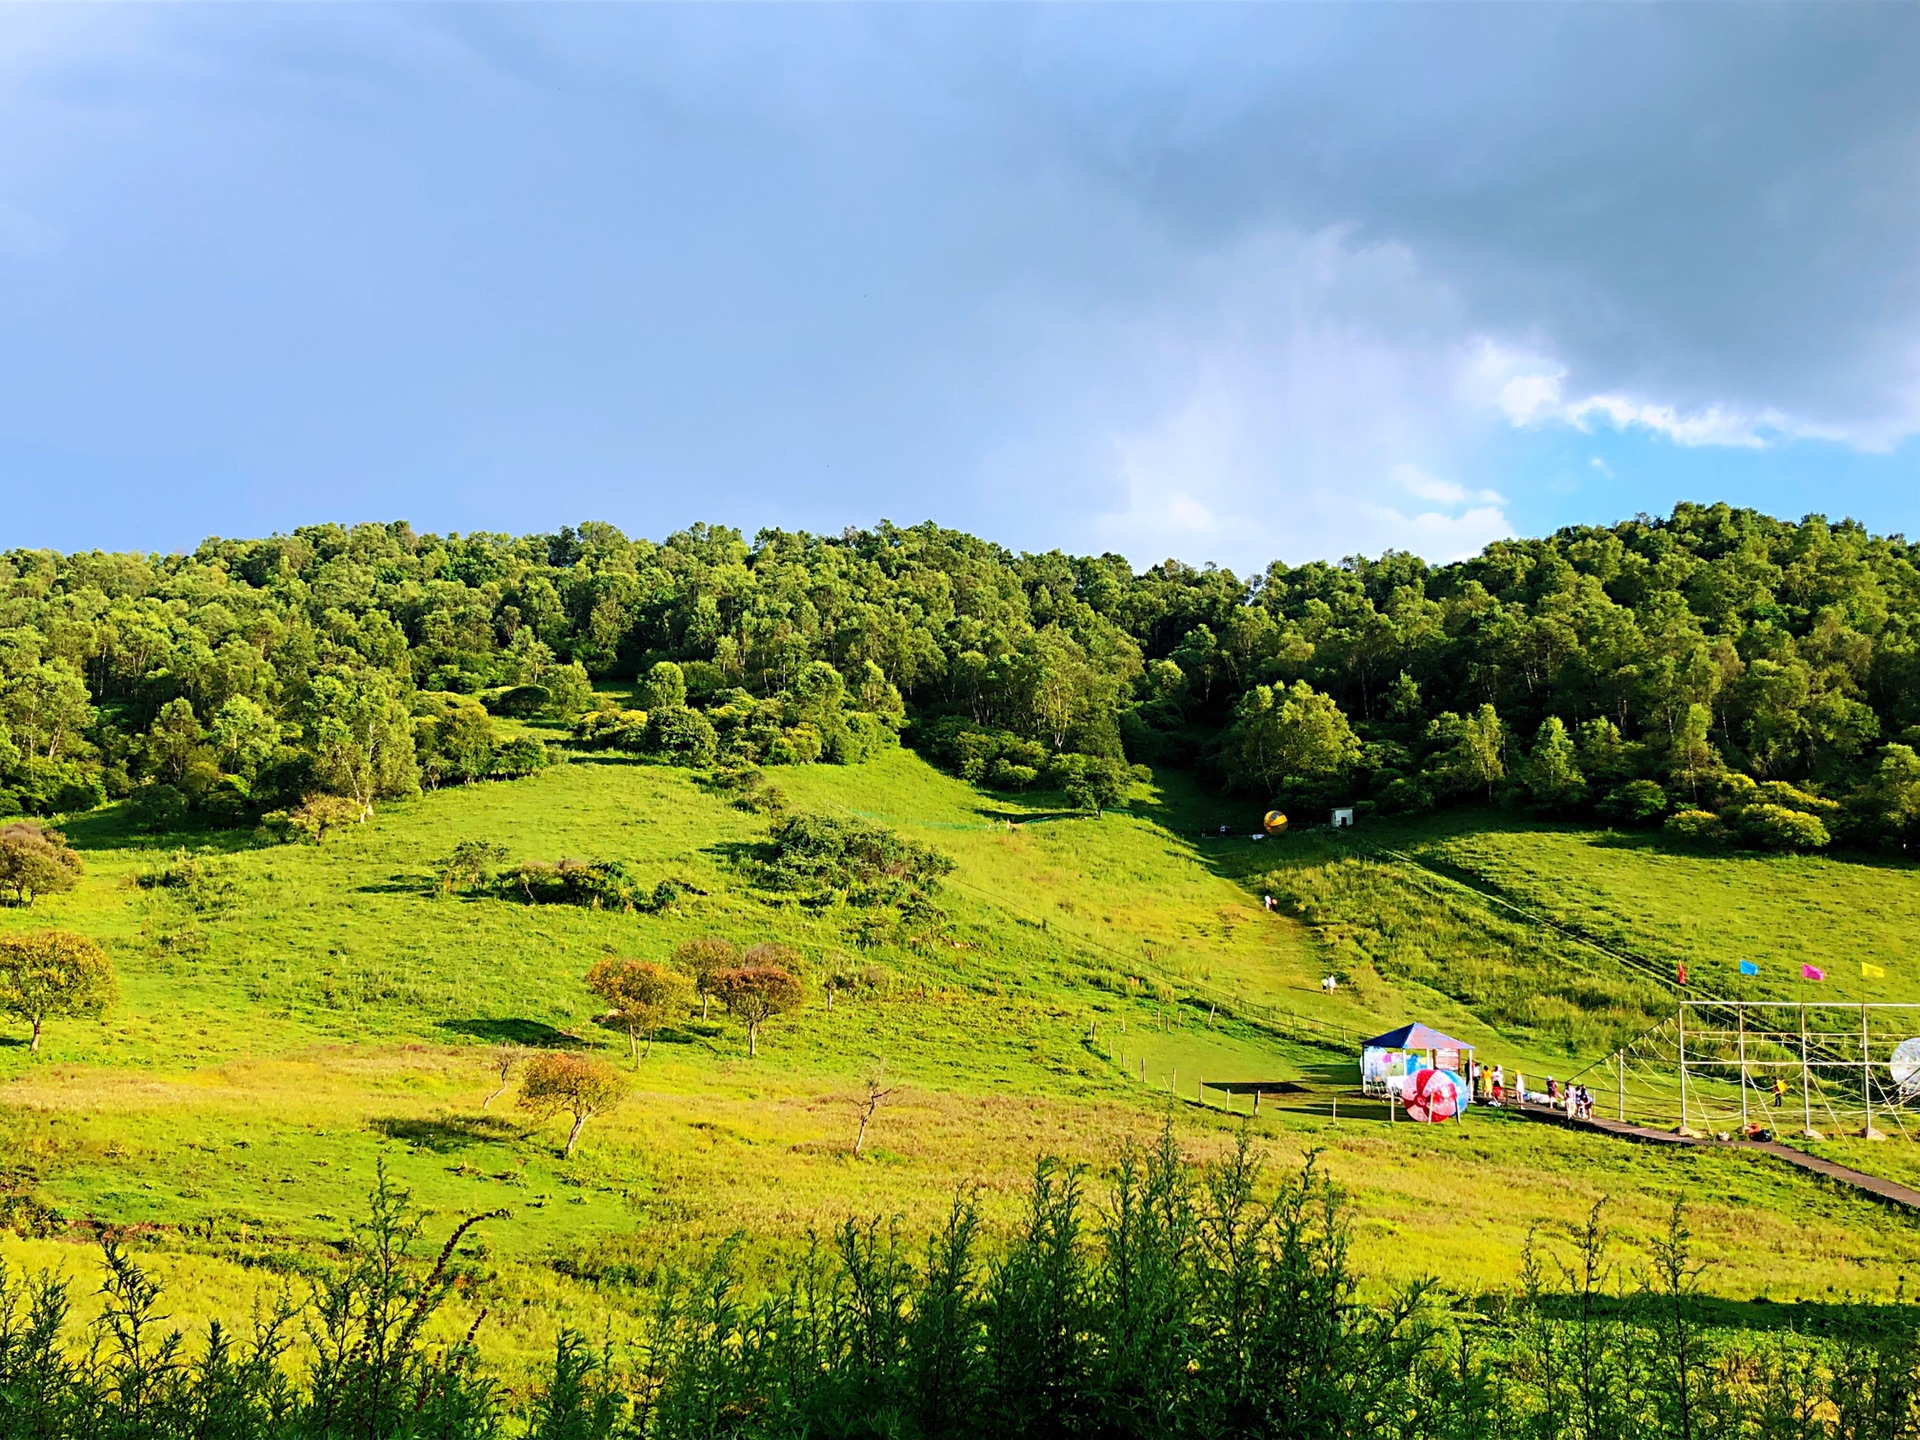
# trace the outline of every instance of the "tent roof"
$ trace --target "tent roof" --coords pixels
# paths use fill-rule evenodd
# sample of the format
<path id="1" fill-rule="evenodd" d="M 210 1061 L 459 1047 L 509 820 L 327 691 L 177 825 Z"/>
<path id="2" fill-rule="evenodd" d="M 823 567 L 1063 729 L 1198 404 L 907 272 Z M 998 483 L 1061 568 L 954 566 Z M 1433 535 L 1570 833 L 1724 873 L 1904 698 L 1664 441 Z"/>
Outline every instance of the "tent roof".
<path id="1" fill-rule="evenodd" d="M 1471 1047 L 1423 1024 L 1414 1022 L 1363 1042 L 1363 1048 L 1376 1048 L 1409 1050 L 1466 1049 Z"/>

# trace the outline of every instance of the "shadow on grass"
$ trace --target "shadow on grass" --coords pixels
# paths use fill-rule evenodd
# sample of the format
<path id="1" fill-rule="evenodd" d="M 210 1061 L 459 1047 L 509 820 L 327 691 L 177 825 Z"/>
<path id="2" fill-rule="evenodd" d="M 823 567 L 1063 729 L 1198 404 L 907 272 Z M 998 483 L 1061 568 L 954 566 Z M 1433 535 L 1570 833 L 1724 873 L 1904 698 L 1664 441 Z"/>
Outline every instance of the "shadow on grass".
<path id="1" fill-rule="evenodd" d="M 120 802 L 56 822 L 56 827 L 66 836 L 71 847 L 81 851 L 109 849 L 168 852 L 182 848 L 226 854 L 269 848 L 283 843 L 262 835 L 256 827 L 187 823 L 163 830 L 148 830 L 137 824 L 127 802 Z"/>
<path id="2" fill-rule="evenodd" d="M 376 1119 L 369 1123 L 373 1129 L 387 1137 L 415 1147 L 445 1154 L 480 1144 L 501 1144 L 523 1139 L 528 1132 L 522 1127 L 491 1115 L 464 1116 L 450 1115 L 425 1118 L 411 1117 L 390 1117 Z"/>
<path id="3" fill-rule="evenodd" d="M 1040 823 L 1097 819 L 1090 812 L 1071 808 L 1037 809 L 1014 809 L 1005 805 L 995 806 L 980 806 L 975 811 L 985 822 L 996 824 L 1011 824 L 1017 826 Z M 1120 807 L 1112 807 L 1107 813 L 1131 813 Z"/>
<path id="4" fill-rule="evenodd" d="M 1855 1335 L 1881 1327 L 1890 1330 L 1911 1325 L 1910 1307 L 1896 1304 L 1852 1301 L 1775 1300 L 1760 1297 L 1744 1300 L 1694 1293 L 1683 1302 L 1690 1323 L 1732 1331 L 1787 1331 L 1820 1336 Z M 1622 1296 L 1599 1295 L 1588 1302 L 1596 1318 L 1625 1320 L 1653 1330 L 1671 1324 L 1673 1301 L 1662 1295 L 1630 1294 Z M 1577 1321 L 1583 1312 L 1583 1299 L 1577 1294 L 1548 1294 L 1537 1300 L 1542 1312 L 1562 1321 Z"/>
<path id="5" fill-rule="evenodd" d="M 430 877 L 401 875 L 392 877 L 385 881 L 371 883 L 355 887 L 355 893 L 368 894 L 407 894 L 433 897 L 437 896 L 437 887 Z"/>
<path id="6" fill-rule="evenodd" d="M 436 1024 L 440 1030 L 496 1044 L 514 1044 L 543 1049 L 582 1049 L 591 1047 L 592 1042 L 543 1022 L 524 1018 L 443 1019 Z"/>

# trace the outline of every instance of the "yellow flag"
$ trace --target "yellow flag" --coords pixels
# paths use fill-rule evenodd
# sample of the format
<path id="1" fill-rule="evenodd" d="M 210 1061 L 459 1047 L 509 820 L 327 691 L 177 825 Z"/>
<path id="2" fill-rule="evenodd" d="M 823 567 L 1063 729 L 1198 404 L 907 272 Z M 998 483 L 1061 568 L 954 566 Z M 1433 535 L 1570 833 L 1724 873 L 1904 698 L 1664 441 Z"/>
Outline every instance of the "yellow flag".
<path id="1" fill-rule="evenodd" d="M 1885 978 L 1886 971 L 1883 967 L 1861 962 L 1860 968 L 1863 977 L 1876 979 Z"/>

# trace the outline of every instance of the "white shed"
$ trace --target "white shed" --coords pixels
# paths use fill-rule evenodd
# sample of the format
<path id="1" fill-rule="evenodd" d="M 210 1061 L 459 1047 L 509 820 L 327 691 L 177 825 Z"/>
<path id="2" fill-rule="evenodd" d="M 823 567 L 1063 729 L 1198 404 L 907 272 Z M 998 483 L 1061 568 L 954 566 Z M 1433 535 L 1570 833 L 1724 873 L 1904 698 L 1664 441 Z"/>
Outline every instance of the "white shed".
<path id="1" fill-rule="evenodd" d="M 1354 809 L 1350 807 L 1342 807 L 1331 810 L 1331 828 L 1351 828 L 1354 823 Z"/>

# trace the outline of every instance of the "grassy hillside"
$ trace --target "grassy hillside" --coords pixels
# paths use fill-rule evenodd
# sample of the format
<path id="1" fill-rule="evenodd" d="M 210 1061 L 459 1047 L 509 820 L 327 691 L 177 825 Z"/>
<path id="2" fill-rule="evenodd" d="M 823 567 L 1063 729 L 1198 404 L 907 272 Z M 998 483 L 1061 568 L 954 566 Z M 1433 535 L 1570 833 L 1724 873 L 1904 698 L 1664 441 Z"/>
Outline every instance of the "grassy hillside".
<path id="1" fill-rule="evenodd" d="M 1457 822 L 1411 836 L 1410 851 L 1468 872 L 1536 910 L 1605 942 L 1672 966 L 1687 963 L 1692 984 L 1730 998 L 1849 1002 L 1920 1002 L 1920 870 L 1909 860 L 1864 857 L 1705 855 L 1664 846 L 1654 837 L 1547 827 L 1475 826 Z M 1799 977 L 1803 962 L 1822 968 L 1828 978 L 1816 988 Z M 1737 963 L 1745 958 L 1761 966 L 1758 977 L 1741 977 Z M 1862 960 L 1887 972 L 1868 980 L 1859 969 Z"/>
<path id="2" fill-rule="evenodd" d="M 1040 1152 L 1101 1165 L 1127 1137 L 1147 1137 L 1169 1116 L 1196 1155 L 1214 1154 L 1249 1122 L 1284 1164 L 1317 1147 L 1360 1204 L 1359 1259 L 1385 1281 L 1432 1273 L 1462 1291 L 1511 1284 L 1528 1229 L 1570 1223 L 1604 1195 L 1630 1244 L 1653 1234 L 1675 1192 L 1691 1194 L 1717 1294 L 1788 1302 L 1886 1290 L 1920 1255 L 1920 1225 L 1762 1159 L 1727 1153 L 1673 1155 L 1479 1113 L 1465 1127 L 1416 1128 L 1353 1100 L 1353 1039 L 1418 1015 L 1540 1075 L 1582 1059 L 1662 1002 L 1656 986 L 1616 973 L 1406 866 L 1367 858 L 1331 836 L 1249 842 L 1250 819 L 1172 776 L 1100 820 L 982 794 L 897 751 L 863 766 L 772 770 L 793 807 L 876 818 L 954 857 L 943 938 L 917 946 L 845 905 L 813 910 L 755 888 L 743 862 L 768 828 L 681 770 L 589 756 L 525 780 L 442 791 L 390 808 L 322 846 L 262 846 L 234 833 L 146 836 L 107 810 L 68 827 L 89 866 L 80 889 L 0 916 L 0 930 L 59 925 L 97 935 L 114 955 L 123 995 L 100 1022 L 55 1022 L 42 1053 L 0 1045 L 0 1129 L 15 1259 L 84 1271 L 95 1226 L 134 1227 L 173 1277 L 176 1316 L 232 1309 L 291 1265 L 319 1263 L 384 1164 L 442 1217 L 508 1207 L 470 1254 L 497 1354 L 532 1354 L 564 1316 L 629 1324 L 658 1265 L 740 1230 L 759 1248 L 785 1248 L 849 1213 L 897 1214 L 911 1231 L 929 1227 L 961 1182 L 981 1183 L 992 1217 L 1007 1219 Z M 1912 888 L 1910 871 L 1809 861 L 1684 860 L 1562 830 L 1462 830 L 1388 836 L 1484 871 L 1534 902 L 1644 927 L 1636 945 L 1750 926 L 1779 892 L 1778 929 L 1820 921 L 1840 944 L 1895 932 Z M 624 1064 L 624 1037 L 599 1028 L 580 976 L 603 953 L 664 958 L 678 941 L 708 933 L 794 945 L 817 988 L 803 1011 L 771 1022 L 751 1062 L 737 1025 L 691 1014 L 660 1038 L 622 1109 L 592 1123 L 574 1160 L 557 1159 L 560 1126 L 534 1127 L 503 1097 L 486 1110 L 495 1041 L 592 1049 Z M 665 914 L 626 914 L 432 893 L 432 865 L 460 839 L 492 839 L 518 858 L 619 859 L 646 883 L 674 877 L 689 891 Z M 1293 1080 L 1306 1086 L 1247 1121 L 1193 1103 L 1197 1078 Z M 880 1062 L 899 1084 L 859 1161 L 850 1155 L 861 1075 Z M 214 852 L 195 887 L 141 886 L 183 844 Z M 1728 914 L 1682 930 L 1686 886 Z M 827 1006 L 819 981 L 836 972 L 866 977 Z M 1843 907 L 1825 899 L 1824 874 L 1856 887 Z"/>

